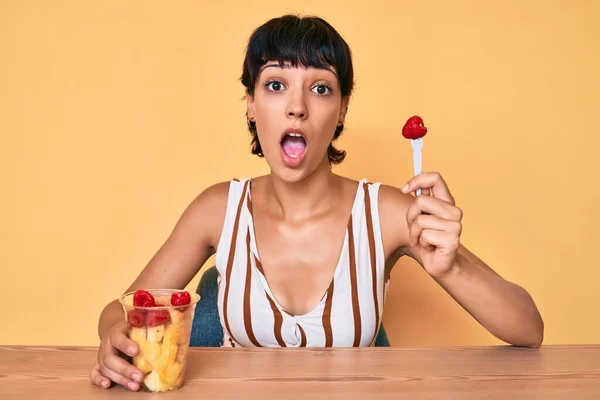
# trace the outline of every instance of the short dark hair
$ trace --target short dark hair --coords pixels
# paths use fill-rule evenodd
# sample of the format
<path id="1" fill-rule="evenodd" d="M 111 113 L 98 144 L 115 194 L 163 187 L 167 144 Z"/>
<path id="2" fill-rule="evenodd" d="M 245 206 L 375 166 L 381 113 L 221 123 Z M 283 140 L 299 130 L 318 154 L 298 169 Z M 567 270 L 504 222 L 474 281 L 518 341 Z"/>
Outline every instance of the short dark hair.
<path id="1" fill-rule="evenodd" d="M 320 17 L 310 16 L 301 17 L 296 15 L 289 14 L 278 18 L 274 18 L 257 28 L 252 34 L 249 40 L 244 61 L 241 82 L 247 89 L 249 95 L 254 96 L 255 85 L 261 67 L 270 61 L 278 61 L 282 68 L 287 61 L 294 67 L 301 65 L 305 67 L 324 68 L 331 66 L 336 68 L 340 85 L 342 98 L 350 96 L 354 87 L 353 68 L 350 48 L 341 36 L 330 24 Z M 328 148 L 328 156 L 330 164 L 340 164 L 346 156 L 346 151 L 336 149 L 331 142 Z M 252 138 L 251 145 L 253 154 L 264 157 L 257 133 L 256 127 L 248 125 Z M 336 129 L 332 140 L 338 139 L 343 129 L 343 125 L 341 129 Z"/>

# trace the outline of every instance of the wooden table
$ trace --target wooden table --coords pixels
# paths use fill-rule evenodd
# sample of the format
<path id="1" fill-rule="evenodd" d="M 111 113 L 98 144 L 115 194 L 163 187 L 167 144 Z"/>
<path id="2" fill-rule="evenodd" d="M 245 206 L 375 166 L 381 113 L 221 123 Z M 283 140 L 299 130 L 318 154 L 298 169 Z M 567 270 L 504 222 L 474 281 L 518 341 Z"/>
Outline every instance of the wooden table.
<path id="1" fill-rule="evenodd" d="M 295 399 L 318 398 L 363 399 L 516 399 L 600 399 L 600 345 L 582 346 L 543 346 L 539 349 L 528 349 L 505 346 L 491 347 L 323 349 L 231 349 L 195 348 L 191 349 L 186 384 L 181 390 L 168 393 L 132 393 L 119 386 L 106 390 L 93 386 L 88 377 L 96 359 L 96 347 L 38 347 L 8 346 L 0 347 L 0 399 L 147 399 Z"/>

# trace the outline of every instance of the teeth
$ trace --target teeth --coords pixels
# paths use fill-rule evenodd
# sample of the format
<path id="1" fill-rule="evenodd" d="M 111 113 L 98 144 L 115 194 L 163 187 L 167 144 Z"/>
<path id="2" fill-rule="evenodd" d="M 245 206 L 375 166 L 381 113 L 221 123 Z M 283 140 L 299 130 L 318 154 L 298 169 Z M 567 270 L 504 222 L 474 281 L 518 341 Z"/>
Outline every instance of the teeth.
<path id="1" fill-rule="evenodd" d="M 288 136 L 297 137 L 301 137 L 303 136 L 299 133 L 291 132 L 293 133 L 289 133 Z"/>

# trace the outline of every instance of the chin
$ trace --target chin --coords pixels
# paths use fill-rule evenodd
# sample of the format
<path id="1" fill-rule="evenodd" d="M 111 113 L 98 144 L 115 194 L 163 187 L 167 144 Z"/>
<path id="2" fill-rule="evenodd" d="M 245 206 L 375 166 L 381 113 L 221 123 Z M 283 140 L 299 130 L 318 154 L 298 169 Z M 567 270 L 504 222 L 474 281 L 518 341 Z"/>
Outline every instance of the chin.
<path id="1" fill-rule="evenodd" d="M 277 159 L 278 155 L 272 158 L 266 156 L 265 158 L 270 168 L 271 175 L 282 181 L 290 184 L 300 182 L 313 173 L 317 166 L 311 166 L 308 159 L 304 159 L 300 165 L 293 167 L 287 166 L 281 159 Z"/>
<path id="2" fill-rule="evenodd" d="M 298 166 L 290 167 L 280 160 L 276 160 L 276 162 L 272 163 L 267 160 L 271 170 L 271 174 L 284 182 L 291 184 L 301 182 L 321 169 L 321 163 L 328 163 L 328 160 L 324 159 L 318 162 L 307 157 Z M 330 171 L 329 167 L 325 170 Z"/>
<path id="3" fill-rule="evenodd" d="M 301 166 L 294 168 L 290 168 L 283 165 L 278 165 L 271 168 L 271 175 L 275 176 L 280 180 L 287 183 L 295 183 L 300 182 L 306 178 L 310 173 L 306 169 Z"/>

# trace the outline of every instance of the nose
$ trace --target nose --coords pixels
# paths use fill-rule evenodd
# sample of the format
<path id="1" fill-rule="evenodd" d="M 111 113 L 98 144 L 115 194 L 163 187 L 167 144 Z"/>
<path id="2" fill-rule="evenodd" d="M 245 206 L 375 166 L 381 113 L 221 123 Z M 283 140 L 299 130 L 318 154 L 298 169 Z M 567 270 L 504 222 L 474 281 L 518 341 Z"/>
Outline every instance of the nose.
<path id="1" fill-rule="evenodd" d="M 295 118 L 304 119 L 308 116 L 308 112 L 305 100 L 303 90 L 296 90 L 291 95 L 289 103 L 288 103 L 286 111 L 289 118 Z"/>

